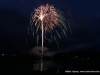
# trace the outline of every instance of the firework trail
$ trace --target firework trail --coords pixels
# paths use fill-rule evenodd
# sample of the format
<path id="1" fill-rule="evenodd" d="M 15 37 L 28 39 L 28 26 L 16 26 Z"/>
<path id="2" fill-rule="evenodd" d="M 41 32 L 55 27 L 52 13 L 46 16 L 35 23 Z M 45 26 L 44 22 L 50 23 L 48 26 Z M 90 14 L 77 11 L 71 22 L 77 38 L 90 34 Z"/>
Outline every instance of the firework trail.
<path id="1" fill-rule="evenodd" d="M 40 30 L 42 30 L 41 39 L 42 37 L 42 54 L 43 52 L 43 44 L 44 40 L 48 40 L 50 43 L 50 45 L 52 41 L 53 43 L 54 39 L 57 44 L 59 49 L 59 46 L 56 38 L 56 36 L 60 38 L 60 40 L 62 35 L 64 38 L 64 35 L 67 37 L 66 33 L 67 29 L 66 25 L 64 23 L 65 18 L 62 16 L 62 12 L 58 11 L 60 10 L 55 9 L 53 5 L 49 6 L 48 4 L 45 6 L 41 5 L 41 6 L 34 10 L 35 11 L 31 13 L 31 17 L 32 17 L 30 20 L 31 27 L 31 31 L 33 31 L 33 39 L 34 37 L 35 32 L 37 36 L 37 44 L 38 46 L 39 34 L 41 33 Z M 45 34 L 50 34 L 49 37 L 50 38 L 47 38 L 48 36 Z M 33 27 L 35 28 L 32 28 Z M 28 29 L 29 31 L 29 28 Z M 34 30 L 35 29 L 37 30 Z M 28 33 L 29 35 L 29 32 Z M 51 33 L 48 33 L 49 32 Z"/>

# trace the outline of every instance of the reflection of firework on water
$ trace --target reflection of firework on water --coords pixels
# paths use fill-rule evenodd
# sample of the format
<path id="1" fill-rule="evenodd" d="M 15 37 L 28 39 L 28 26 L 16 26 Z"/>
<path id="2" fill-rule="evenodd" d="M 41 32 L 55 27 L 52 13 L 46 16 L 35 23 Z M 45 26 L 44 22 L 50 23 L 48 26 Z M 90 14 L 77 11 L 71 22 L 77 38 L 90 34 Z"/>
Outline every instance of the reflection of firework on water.
<path id="1" fill-rule="evenodd" d="M 61 36 L 65 37 L 64 36 L 64 34 L 67 38 L 66 32 L 67 28 L 65 24 L 64 23 L 65 18 L 62 16 L 62 12 L 60 12 L 60 11 L 55 9 L 52 4 L 50 7 L 48 4 L 45 6 L 42 5 L 36 9 L 35 10 L 35 11 L 31 13 L 32 18 L 30 20 L 31 27 L 31 31 L 33 31 L 33 39 L 36 34 L 37 38 L 36 36 L 37 44 L 38 46 L 39 36 L 40 36 L 44 38 L 43 42 L 45 42 L 45 40 L 49 40 L 47 41 L 50 42 L 50 45 L 55 39 L 56 44 L 57 42 L 58 47 L 59 47 L 56 37 L 58 36 L 61 40 Z M 41 31 L 40 31 L 42 28 L 44 32 L 43 31 L 44 36 L 42 36 Z M 29 33 L 29 29 L 30 25 L 28 28 L 28 35 Z M 42 27 L 43 24 L 43 28 Z M 40 30 L 38 29 L 40 28 Z M 37 30 L 34 30 L 35 29 Z"/>

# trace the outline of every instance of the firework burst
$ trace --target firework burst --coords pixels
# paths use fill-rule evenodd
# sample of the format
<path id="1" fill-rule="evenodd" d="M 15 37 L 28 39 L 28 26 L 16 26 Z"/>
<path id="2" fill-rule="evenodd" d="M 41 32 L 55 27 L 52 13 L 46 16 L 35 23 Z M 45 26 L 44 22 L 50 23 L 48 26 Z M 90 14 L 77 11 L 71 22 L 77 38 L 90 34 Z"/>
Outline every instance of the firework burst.
<path id="1" fill-rule="evenodd" d="M 63 18 L 59 13 L 60 12 L 56 10 L 53 6 L 54 5 L 49 6 L 48 4 L 45 6 L 43 6 L 43 5 L 39 7 L 36 9 L 35 10 L 35 14 L 33 15 L 32 13 L 32 20 L 30 21 L 35 22 L 35 26 L 37 26 L 37 32 L 40 27 L 41 29 L 41 21 L 43 21 L 43 28 L 45 32 L 45 33 L 49 31 L 49 32 L 55 28 L 57 25 L 58 27 L 60 22 L 61 23 L 64 25 L 63 20 L 64 20 L 64 16 Z"/>
<path id="2" fill-rule="evenodd" d="M 60 35 L 61 33 L 64 37 L 64 35 L 67 36 L 66 33 L 67 28 L 65 24 L 64 23 L 65 18 L 62 16 L 62 12 L 60 12 L 60 11 L 55 9 L 53 5 L 49 6 L 48 4 L 45 6 L 41 5 L 41 6 L 36 9 L 35 9 L 34 13 L 31 14 L 31 18 L 32 17 L 30 22 L 31 26 L 31 30 L 33 31 L 33 38 L 34 36 L 35 31 L 34 33 L 34 27 L 32 27 L 34 22 L 34 26 L 36 27 L 37 41 L 38 44 L 39 36 L 37 32 L 39 31 L 39 27 L 42 31 L 42 35 L 41 33 L 42 39 L 42 51 L 43 49 L 43 42 L 44 42 L 43 38 L 44 38 L 50 42 L 50 45 L 52 41 L 53 43 L 53 38 L 55 40 L 58 46 L 59 47 L 58 43 L 57 43 L 56 36 L 52 34 L 54 33 L 56 33 L 59 38 L 61 39 L 61 35 Z M 48 32 L 52 33 L 51 34 L 51 37 L 47 38 L 45 34 Z M 56 27 L 59 27 L 61 29 L 60 34 L 56 29 Z M 29 31 L 29 28 L 28 29 Z M 53 30 L 53 33 L 52 32 Z"/>

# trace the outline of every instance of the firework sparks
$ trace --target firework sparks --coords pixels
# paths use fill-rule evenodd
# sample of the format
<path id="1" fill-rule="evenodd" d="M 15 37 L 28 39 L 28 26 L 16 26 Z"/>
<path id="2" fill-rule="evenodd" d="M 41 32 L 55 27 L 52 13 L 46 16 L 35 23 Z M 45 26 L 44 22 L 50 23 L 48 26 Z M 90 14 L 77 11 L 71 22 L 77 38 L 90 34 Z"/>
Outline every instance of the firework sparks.
<path id="1" fill-rule="evenodd" d="M 54 5 L 49 6 L 48 4 L 45 6 L 41 5 L 43 6 L 41 6 L 36 9 L 35 10 L 35 14 L 33 15 L 32 13 L 32 21 L 35 22 L 35 27 L 37 24 L 37 32 L 39 28 L 42 28 L 40 27 L 41 23 L 41 19 L 43 22 L 43 28 L 45 32 L 45 33 L 49 31 L 54 29 L 55 27 L 59 25 L 59 23 L 62 23 L 64 25 L 62 16 L 59 14 L 58 14 L 57 10 L 52 6 Z"/>
<path id="2" fill-rule="evenodd" d="M 31 30 L 33 30 L 33 34 L 36 32 L 37 38 L 37 42 L 39 39 L 39 35 L 37 35 L 40 28 L 41 31 L 42 29 L 42 35 L 41 33 L 42 41 L 42 46 L 43 48 L 44 37 L 46 41 L 47 39 L 50 43 L 50 45 L 52 41 L 53 43 L 53 38 L 55 40 L 59 48 L 58 42 L 57 42 L 55 34 L 57 34 L 57 35 L 61 40 L 61 35 L 60 34 L 61 33 L 63 36 L 64 38 L 64 34 L 67 38 L 66 32 L 67 28 L 65 24 L 64 23 L 65 18 L 62 16 L 62 12 L 60 12 L 60 11 L 55 9 L 53 5 L 49 6 L 48 4 L 45 6 L 41 5 L 41 6 L 36 9 L 35 8 L 34 14 L 32 11 L 31 15 L 32 17 L 30 22 L 31 24 Z M 51 37 L 51 40 L 46 37 L 46 35 L 44 35 L 44 33 L 47 34 L 45 33 L 50 32 L 51 34 L 50 39 Z M 58 31 L 54 29 L 57 27 L 58 27 L 62 30 L 60 32 L 60 33 Z M 32 28 L 32 27 L 33 23 L 36 28 L 36 31 Z M 29 31 L 29 28 L 28 29 Z M 29 35 L 29 32 L 28 33 Z M 53 35 L 52 33 L 53 32 Z"/>

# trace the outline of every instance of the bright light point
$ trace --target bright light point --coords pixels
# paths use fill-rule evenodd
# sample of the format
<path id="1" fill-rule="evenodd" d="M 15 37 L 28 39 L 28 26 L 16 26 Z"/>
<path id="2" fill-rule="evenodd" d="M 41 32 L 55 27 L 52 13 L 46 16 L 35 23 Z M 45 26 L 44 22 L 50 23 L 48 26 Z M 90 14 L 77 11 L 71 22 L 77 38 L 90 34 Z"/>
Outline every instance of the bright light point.
<path id="1" fill-rule="evenodd" d="M 43 16 L 41 14 L 40 16 L 41 20 L 43 20 Z"/>
<path id="2" fill-rule="evenodd" d="M 4 56 L 4 54 L 1 55 Z"/>

